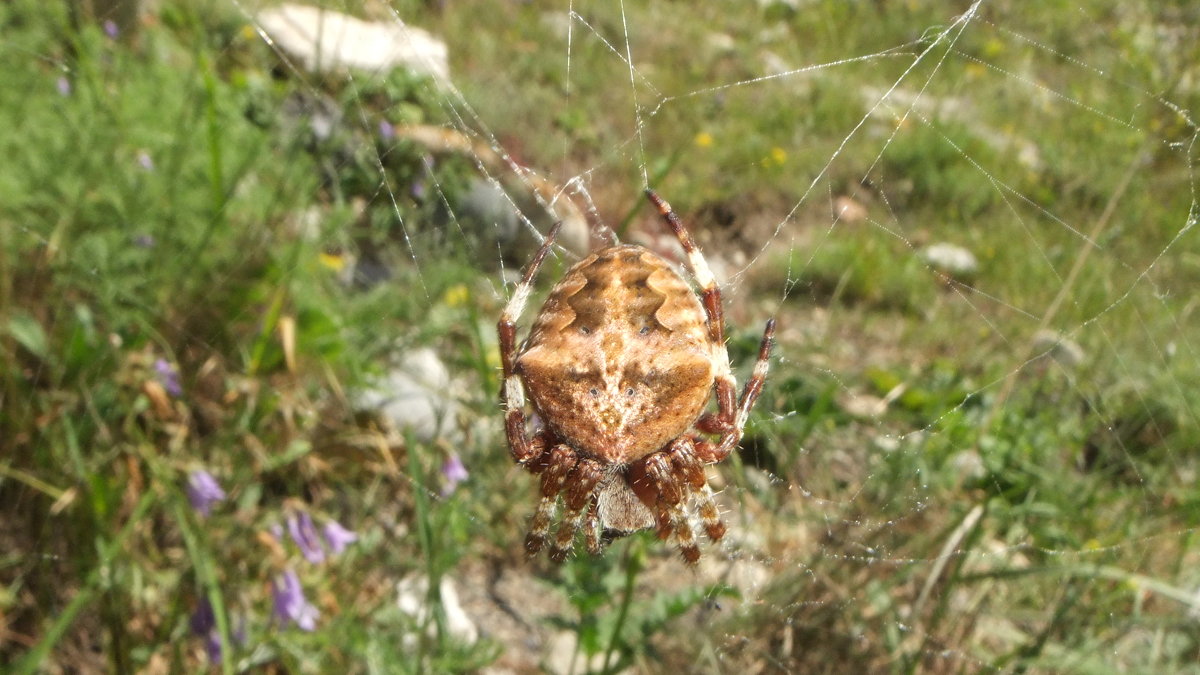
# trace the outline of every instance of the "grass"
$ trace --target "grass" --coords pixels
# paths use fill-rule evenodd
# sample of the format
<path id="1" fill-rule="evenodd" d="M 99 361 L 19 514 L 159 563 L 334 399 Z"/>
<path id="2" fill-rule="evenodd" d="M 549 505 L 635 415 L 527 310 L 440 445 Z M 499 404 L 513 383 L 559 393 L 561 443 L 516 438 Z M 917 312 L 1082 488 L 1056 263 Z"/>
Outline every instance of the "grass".
<path id="1" fill-rule="evenodd" d="M 413 75 L 314 76 L 289 69 L 249 26 L 240 2 L 164 2 L 136 24 L 106 23 L 72 4 L 18 0 L 0 7 L 6 62 L 0 93 L 0 149 L 12 168 L 0 176 L 0 661 L 17 671 L 326 671 L 473 672 L 481 670 L 772 672 L 1191 672 L 1196 659 L 1197 393 L 1195 204 L 1196 43 L 1171 31 L 1189 6 L 983 3 L 977 21 L 953 40 L 962 3 L 787 3 L 732 9 L 717 5 L 606 3 L 363 3 L 342 9 L 389 21 L 391 8 L 450 41 L 455 93 Z M 707 254 L 725 266 L 731 356 L 739 369 L 752 360 L 762 319 L 778 314 L 780 346 L 741 451 L 715 471 L 731 534 L 693 573 L 648 533 L 614 543 L 603 558 L 574 557 L 560 568 L 521 553 L 534 482 L 510 463 L 500 428 L 495 322 L 521 249 L 470 218 L 478 155 L 450 156 L 381 135 L 379 122 L 447 125 L 558 182 L 579 175 L 599 219 L 632 237 L 659 230 L 639 200 L 644 172 L 695 228 Z M 357 409 L 360 393 L 426 346 L 448 367 L 455 410 L 438 435 L 423 435 Z M 302 519 L 347 525 L 359 539 L 318 560 L 287 531 Z M 947 240 L 975 252 L 981 268 L 970 280 L 945 279 L 919 256 L 924 245 Z M 277 610 L 289 572 L 317 614 L 310 630 Z M 187 487 L 200 471 L 214 475 L 226 493 L 204 516 Z M 1079 347 L 1079 363 L 1056 362 L 1035 334 L 1050 328 Z M 844 194 L 866 207 L 866 219 L 835 219 L 832 202 Z M 446 469 L 457 458 L 471 474 L 460 484 Z M 544 273 L 547 283 L 568 261 L 553 260 Z"/>

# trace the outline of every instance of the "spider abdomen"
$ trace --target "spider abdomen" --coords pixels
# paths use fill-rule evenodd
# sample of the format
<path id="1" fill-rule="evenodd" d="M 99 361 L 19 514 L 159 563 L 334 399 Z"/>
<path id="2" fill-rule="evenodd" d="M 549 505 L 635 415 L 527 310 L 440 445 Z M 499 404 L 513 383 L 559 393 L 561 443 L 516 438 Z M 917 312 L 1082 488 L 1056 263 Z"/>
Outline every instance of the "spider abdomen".
<path id="1" fill-rule="evenodd" d="M 575 264 L 548 296 L 515 367 L 533 404 L 547 424 L 569 444 L 603 461 L 624 464 L 656 451 L 691 428 L 703 411 L 711 392 L 716 372 L 705 323 L 707 314 L 692 290 L 664 259 L 642 247 L 627 245 L 604 249 Z"/>

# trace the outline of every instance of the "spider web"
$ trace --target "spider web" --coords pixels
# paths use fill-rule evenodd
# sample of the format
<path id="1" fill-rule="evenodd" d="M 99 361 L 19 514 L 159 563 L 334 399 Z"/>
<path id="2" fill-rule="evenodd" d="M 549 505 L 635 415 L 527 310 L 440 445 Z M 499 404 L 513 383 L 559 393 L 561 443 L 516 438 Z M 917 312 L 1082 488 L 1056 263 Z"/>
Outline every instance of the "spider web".
<path id="1" fill-rule="evenodd" d="M 1141 553 L 1191 538 L 1191 524 L 1161 505 L 1194 471 L 1183 429 L 1195 422 L 1195 401 L 1186 383 L 1197 367 L 1191 301 L 1181 285 L 1194 244 L 1194 126 L 1184 86 L 1164 82 L 1189 75 L 1137 67 L 1153 37 L 1133 34 L 1124 48 L 1108 44 L 1085 9 L 1061 21 L 1069 40 L 1022 19 L 1015 6 L 979 2 L 944 11 L 906 41 L 824 52 L 819 59 L 790 43 L 810 6 L 782 3 L 747 9 L 727 34 L 716 10 L 711 31 L 688 30 L 690 8 L 680 5 L 645 9 L 586 3 L 548 4 L 508 18 L 543 25 L 502 28 L 496 69 L 470 64 L 443 83 L 449 127 L 486 148 L 470 157 L 515 210 L 527 190 L 542 203 L 519 218 L 525 229 L 544 228 L 549 199 L 571 199 L 585 211 L 592 227 L 670 250 L 645 210 L 622 222 L 639 190 L 651 183 L 682 208 L 721 275 L 744 378 L 755 326 L 775 314 L 782 326 L 768 393 L 734 467 L 719 471 L 732 534 L 692 583 L 733 580 L 744 603 L 709 641 L 719 663 L 761 665 L 746 642 L 773 655 L 775 667 L 803 662 L 820 632 L 804 623 L 826 622 L 834 644 L 888 639 L 869 631 L 899 631 L 892 648 L 932 669 L 985 668 L 1034 641 L 1054 620 L 1031 618 L 1013 583 L 958 581 L 1054 566 L 1050 585 L 1078 576 L 1095 585 L 1146 577 L 1185 590 L 1194 583 Z M 1056 486 L 1022 478 L 1043 463 L 1114 494 L 1132 513 L 1116 538 L 1096 526 L 1046 525 L 1046 520 L 1107 519 L 1112 504 L 1073 511 L 1057 497 L 1045 500 L 1046 516 L 992 513 L 1041 503 L 1038 493 Z M 536 101 L 522 101 L 532 69 L 518 69 L 523 39 L 557 44 L 563 55 Z M 601 136 L 584 150 L 566 122 L 545 115 L 532 130 L 518 121 L 541 104 Z M 641 586 L 679 591 L 670 552 L 654 559 Z M 826 96 L 851 98 L 829 126 L 801 119 Z M 978 271 L 935 259 L 936 243 L 950 242 L 976 255 Z M 1130 31 L 1165 30 L 1167 18 L 1133 10 L 1116 20 Z M 543 195 L 524 177 L 525 165 L 549 178 L 561 191 Z M 1122 603 L 1132 615 L 1136 589 L 1120 601 L 1096 600 L 1116 624 Z M 1057 643 L 1076 646 L 1106 637 L 1103 629 L 1065 634 Z M 1112 663 L 1138 662 L 1135 638 L 1111 652 Z M 846 645 L 817 659 L 880 658 Z M 1149 223 L 1137 219 L 1141 200 L 1163 202 Z M 713 69 L 679 77 L 691 53 Z M 855 625 L 876 608 L 884 615 L 862 636 Z M 435 257 L 406 240 L 415 268 Z M 838 19 L 832 30 L 855 31 L 854 10 Z M 1163 617 L 1193 611 L 1177 597 Z M 600 108 L 592 90 L 619 97 Z M 725 59 L 705 53 L 733 41 Z M 979 622 L 977 630 L 958 632 L 959 620 Z M 501 258 L 502 276 L 522 263 Z M 458 76 L 484 86 L 457 87 Z M 508 295 L 496 284 L 497 305 Z"/>
<path id="2" fill-rule="evenodd" d="M 317 227 L 319 246 L 341 261 L 349 295 L 402 298 L 407 317 L 384 316 L 375 327 L 380 370 L 422 346 L 435 350 L 470 432 L 457 438 L 473 492 L 501 492 L 461 511 L 483 544 L 464 548 L 452 569 L 468 619 L 501 644 L 504 663 L 565 669 L 556 655 L 567 642 L 566 669 L 601 668 L 555 620 L 590 602 L 589 574 L 619 580 L 634 556 L 645 565 L 632 581 L 640 607 L 644 645 L 629 637 L 634 668 L 649 669 L 657 658 L 686 669 L 770 672 L 865 665 L 940 671 L 1158 666 L 1180 668 L 1195 651 L 1194 496 L 1198 406 L 1196 189 L 1196 16 L 1186 5 L 1069 6 L 1027 12 L 1018 2 L 877 3 L 767 2 L 734 7 L 566 1 L 488 6 L 433 2 L 323 3 L 404 31 L 424 27 L 448 42 L 450 73 L 401 82 L 406 101 L 389 101 L 389 75 L 311 69 L 279 43 L 254 3 L 224 0 L 216 8 L 250 25 L 310 127 L 331 98 L 342 105 L 340 148 L 325 156 L 329 175 L 361 173 L 359 192 L 325 187 L 317 218 L 341 218 L 346 228 Z M 524 262 L 552 220 L 572 220 L 580 236 L 556 248 L 522 324 L 523 331 L 553 277 L 584 251 L 618 239 L 644 244 L 680 261 L 679 252 L 640 196 L 649 185 L 672 203 L 697 236 L 723 287 L 734 370 L 744 382 L 764 319 L 780 321 L 771 372 L 739 453 L 712 472 L 730 534 L 690 573 L 652 537 L 613 543 L 603 564 L 577 558 L 563 572 L 519 556 L 520 538 L 535 504 L 534 479 L 509 466 L 490 380 L 471 355 L 495 349 L 491 326 Z M 417 324 L 467 303 L 466 331 Z M 674 599 L 682 607 L 671 623 L 652 618 Z M 606 587 L 608 615 L 618 615 L 619 588 Z M 266 114 L 286 119 L 288 104 L 272 99 Z M 445 452 L 445 438 L 427 444 L 431 464 Z M 408 484 L 447 505 L 436 485 Z M 446 266 L 478 271 L 469 279 L 446 274 Z M 416 114 L 414 101 L 437 101 L 433 110 Z M 45 242 L 47 233 L 22 225 L 23 234 Z"/>

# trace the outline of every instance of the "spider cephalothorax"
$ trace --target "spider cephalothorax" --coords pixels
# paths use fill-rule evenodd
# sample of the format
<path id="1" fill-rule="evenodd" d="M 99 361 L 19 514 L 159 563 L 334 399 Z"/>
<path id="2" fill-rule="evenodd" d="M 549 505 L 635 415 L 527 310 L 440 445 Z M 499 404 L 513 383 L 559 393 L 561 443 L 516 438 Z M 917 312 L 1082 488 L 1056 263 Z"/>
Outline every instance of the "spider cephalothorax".
<path id="1" fill-rule="evenodd" d="M 558 231 L 553 228 L 526 269 L 498 324 L 504 379 L 503 401 L 507 437 L 514 460 L 541 478 L 541 497 L 526 540 L 527 552 L 535 555 L 546 544 L 559 495 L 567 511 L 554 536 L 551 558 L 562 561 L 571 550 L 576 533 L 583 524 L 588 551 L 599 553 L 601 528 L 621 534 L 654 527 L 660 539 L 673 539 L 687 563 L 695 563 L 700 555 L 688 510 L 694 502 L 708 537 L 715 542 L 725 534 L 703 467 L 725 459 L 739 443 L 746 420 L 765 380 L 775 321 L 768 320 L 752 375 L 739 398 L 725 343 L 720 291 L 706 262 L 675 212 L 650 189 L 646 193 L 681 243 L 700 291 L 699 298 L 666 260 L 637 245 L 618 245 L 599 250 L 571 267 L 550 294 L 534 322 L 530 336 L 517 349 L 516 322 L 528 300 L 534 278 Z M 526 428 L 526 394 L 545 425 L 531 436 Z M 703 413 L 713 392 L 717 402 L 716 413 Z"/>

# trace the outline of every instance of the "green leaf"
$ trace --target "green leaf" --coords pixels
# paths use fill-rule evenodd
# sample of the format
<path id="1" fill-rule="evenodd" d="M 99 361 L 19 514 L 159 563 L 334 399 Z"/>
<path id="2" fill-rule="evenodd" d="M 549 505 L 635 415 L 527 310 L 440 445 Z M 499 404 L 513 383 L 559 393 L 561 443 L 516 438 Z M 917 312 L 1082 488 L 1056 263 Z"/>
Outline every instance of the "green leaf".
<path id="1" fill-rule="evenodd" d="M 18 312 L 9 318 L 7 329 L 8 333 L 23 347 L 33 355 L 44 361 L 48 359 L 48 342 L 46 334 L 39 322 L 26 312 Z"/>

